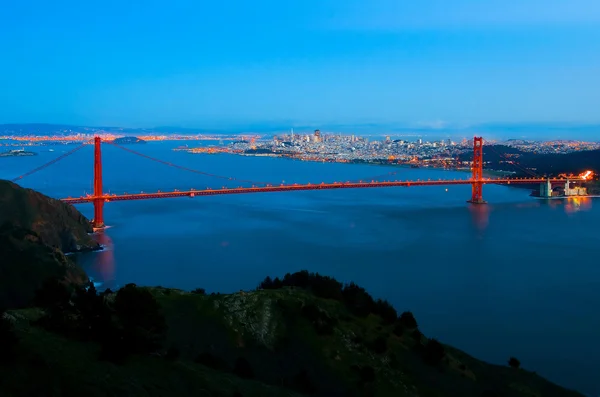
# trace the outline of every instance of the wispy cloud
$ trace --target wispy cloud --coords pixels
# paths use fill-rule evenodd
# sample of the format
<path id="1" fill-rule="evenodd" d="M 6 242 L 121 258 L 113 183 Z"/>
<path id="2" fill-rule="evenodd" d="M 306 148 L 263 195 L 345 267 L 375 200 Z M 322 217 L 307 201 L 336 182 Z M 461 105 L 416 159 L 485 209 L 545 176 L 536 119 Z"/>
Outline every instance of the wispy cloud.
<path id="1" fill-rule="evenodd" d="M 338 10 L 328 21 L 328 26 L 334 28 L 356 30 L 393 30 L 489 27 L 503 27 L 553 25 L 568 25 L 591 24 L 600 22 L 600 1 L 596 0 L 421 0 L 417 1 L 401 0 L 343 0 Z"/>

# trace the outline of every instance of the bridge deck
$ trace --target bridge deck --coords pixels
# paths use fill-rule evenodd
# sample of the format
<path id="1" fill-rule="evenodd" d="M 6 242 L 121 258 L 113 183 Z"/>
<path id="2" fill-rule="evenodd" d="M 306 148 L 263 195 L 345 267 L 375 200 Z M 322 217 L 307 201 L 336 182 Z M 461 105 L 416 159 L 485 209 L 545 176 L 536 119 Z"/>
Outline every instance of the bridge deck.
<path id="1" fill-rule="evenodd" d="M 395 181 L 349 182 L 312 184 L 275 185 L 271 185 L 256 187 L 245 187 L 214 189 L 209 189 L 181 191 L 144 193 L 111 195 L 107 194 L 98 197 L 91 195 L 73 198 L 69 197 L 60 200 L 72 204 L 78 204 L 92 202 L 96 199 L 102 199 L 106 201 L 120 201 L 167 198 L 205 196 L 237 194 L 278 192 L 316 190 L 367 188 L 399 187 L 422 186 L 465 185 L 470 185 L 479 182 L 483 184 L 532 184 L 546 182 L 545 178 L 522 178 L 518 179 L 502 178 L 487 178 L 480 181 L 470 180 L 427 180 L 405 181 Z M 565 179 L 550 179 L 550 182 L 565 182 Z"/>

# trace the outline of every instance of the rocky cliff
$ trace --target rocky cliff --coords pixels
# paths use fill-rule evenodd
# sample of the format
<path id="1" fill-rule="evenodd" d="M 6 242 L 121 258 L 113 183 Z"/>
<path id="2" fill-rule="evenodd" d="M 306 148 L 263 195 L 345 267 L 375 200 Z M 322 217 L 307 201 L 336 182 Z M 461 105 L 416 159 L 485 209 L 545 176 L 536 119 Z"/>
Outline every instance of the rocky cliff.
<path id="1" fill-rule="evenodd" d="M 32 303 L 36 290 L 49 278 L 57 279 L 67 283 L 82 283 L 86 281 L 87 277 L 84 271 L 66 257 L 60 249 L 51 247 L 43 243 L 41 238 L 34 232 L 5 223 L 0 229 L 0 306 L 11 308 L 23 307 Z"/>
<path id="2" fill-rule="evenodd" d="M 44 195 L 31 189 L 23 188 L 9 181 L 0 180 L 0 225 L 8 223 L 12 226 L 35 232 L 41 242 L 51 247 L 58 248 L 64 252 L 88 251 L 98 249 L 99 245 L 91 237 L 88 233 L 93 232 L 90 223 L 80 212 L 70 205 Z"/>
<path id="3" fill-rule="evenodd" d="M 65 256 L 65 252 L 97 250 L 99 246 L 88 233 L 92 231 L 88 220 L 73 207 L 30 189 L 26 189 L 8 181 L 0 180 L 0 306 L 12 308 L 21 307 L 31 304 L 36 291 L 47 278 L 57 279 L 68 284 L 85 282 L 87 278 L 83 270 Z"/>

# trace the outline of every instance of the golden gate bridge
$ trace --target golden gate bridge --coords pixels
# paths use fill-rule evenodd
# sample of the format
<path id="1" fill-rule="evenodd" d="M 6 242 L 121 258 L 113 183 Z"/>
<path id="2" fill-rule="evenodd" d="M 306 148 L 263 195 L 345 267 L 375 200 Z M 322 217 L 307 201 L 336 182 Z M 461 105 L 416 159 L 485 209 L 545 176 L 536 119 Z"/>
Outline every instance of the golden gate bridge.
<path id="1" fill-rule="evenodd" d="M 475 137 L 473 141 L 473 151 L 472 172 L 469 179 L 440 180 L 414 180 L 376 181 L 378 180 L 351 182 L 324 182 L 313 184 L 282 184 L 276 185 L 224 176 L 200 171 L 185 167 L 155 158 L 116 144 L 110 141 L 104 141 L 99 137 L 94 137 L 93 142 L 94 146 L 94 171 L 93 194 L 77 197 L 70 197 L 59 199 L 66 203 L 73 204 L 94 203 L 94 217 L 91 223 L 94 229 L 104 229 L 104 203 L 112 201 L 122 201 L 169 198 L 258 193 L 298 191 L 367 188 L 458 185 L 471 185 L 472 189 L 471 198 L 467 201 L 473 204 L 485 204 L 483 197 L 483 184 L 507 184 L 563 183 L 569 179 L 561 178 L 530 177 L 526 178 L 509 178 L 505 177 L 489 178 L 483 178 L 483 137 Z M 123 194 L 106 194 L 103 189 L 102 159 L 101 144 L 108 144 L 150 160 L 180 169 L 207 176 L 254 184 L 250 187 L 224 187 L 220 189 L 193 189 L 182 191 L 177 190 L 166 192 Z M 93 141 L 91 139 L 68 152 L 12 180 L 16 182 L 53 164 L 71 155 Z"/>

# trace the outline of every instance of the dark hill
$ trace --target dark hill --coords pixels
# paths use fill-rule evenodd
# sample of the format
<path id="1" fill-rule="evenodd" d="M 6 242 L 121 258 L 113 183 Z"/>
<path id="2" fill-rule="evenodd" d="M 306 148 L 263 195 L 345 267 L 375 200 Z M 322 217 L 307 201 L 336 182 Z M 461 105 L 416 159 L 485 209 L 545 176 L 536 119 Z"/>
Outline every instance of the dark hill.
<path id="1" fill-rule="evenodd" d="M 584 151 L 580 151 L 563 154 L 540 154 L 532 152 L 523 152 L 518 149 L 502 145 L 497 145 L 493 146 L 484 146 L 484 160 L 486 163 L 486 168 L 497 170 L 510 171 L 515 171 L 520 176 L 526 176 L 523 168 L 529 169 L 538 175 L 544 175 L 555 176 L 562 173 L 568 173 L 579 174 L 587 170 L 594 170 L 600 173 L 600 150 Z M 517 162 L 519 166 L 512 165 L 506 162 L 508 160 Z"/>
<path id="2" fill-rule="evenodd" d="M 329 397 L 395 396 L 402 397 L 584 397 L 578 393 L 561 388 L 526 370 L 515 367 L 490 365 L 423 335 L 411 313 L 405 312 L 400 315 L 386 302 L 373 300 L 365 290 L 353 284 L 343 286 L 335 280 L 299 271 L 280 280 L 266 279 L 257 291 L 207 295 L 200 289 L 193 292 L 162 288 L 139 288 L 131 283 L 117 292 L 97 294 L 92 288 L 80 291 L 43 309 L 10 311 L 8 317 L 14 324 L 19 342 L 10 365 L 13 376 L 0 378 L 0 395 L 97 396 L 278 396 L 309 395 Z"/>
<path id="3" fill-rule="evenodd" d="M 113 143 L 118 144 L 138 144 L 145 143 L 147 142 L 137 137 L 131 136 L 126 136 L 128 137 L 123 137 L 114 139 Z"/>
<path id="4" fill-rule="evenodd" d="M 98 249 L 99 246 L 88 233 L 93 232 L 89 221 L 78 211 L 70 205 L 44 195 L 31 189 L 23 188 L 11 182 L 4 180 L 0 180 L 0 225 L 8 223 L 13 227 L 35 232 L 42 243 L 52 247 L 58 248 L 64 252 L 84 251 Z"/>
<path id="5" fill-rule="evenodd" d="M 80 284 L 87 280 L 85 273 L 65 256 L 64 252 L 82 251 L 99 249 L 99 246 L 88 233 L 92 231 L 89 221 L 72 206 L 46 196 L 31 189 L 26 189 L 5 180 L 0 180 L 0 307 L 21 307 L 31 303 L 35 291 L 48 278 L 57 279 L 67 284 Z"/>
<path id="6" fill-rule="evenodd" d="M 59 249 L 51 247 L 43 243 L 39 236 L 33 231 L 11 226 L 6 222 L 0 229 L 0 307 L 7 307 L 12 308 L 23 307 L 32 303 L 35 292 L 48 278 L 57 279 L 67 284 L 83 284 L 88 278 L 83 270 L 68 259 Z"/>

